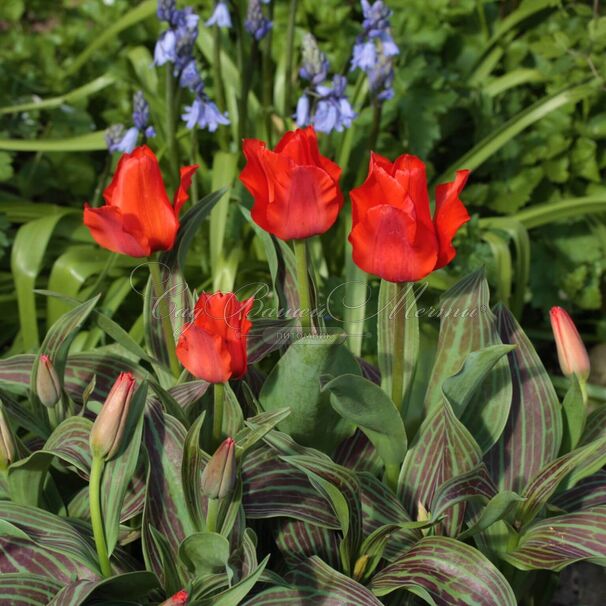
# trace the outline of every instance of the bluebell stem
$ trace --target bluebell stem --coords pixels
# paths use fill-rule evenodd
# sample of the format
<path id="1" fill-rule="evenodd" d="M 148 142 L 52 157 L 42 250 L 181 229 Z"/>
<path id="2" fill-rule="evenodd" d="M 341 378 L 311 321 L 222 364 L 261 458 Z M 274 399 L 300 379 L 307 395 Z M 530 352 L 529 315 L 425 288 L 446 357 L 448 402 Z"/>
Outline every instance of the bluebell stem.
<path id="1" fill-rule="evenodd" d="M 258 42 L 268 34 L 272 27 L 272 23 L 263 13 L 261 4 L 261 0 L 249 0 L 247 15 L 245 22 L 245 28 Z M 269 2 L 263 2 L 267 4 Z"/>
<path id="2" fill-rule="evenodd" d="M 361 68 L 368 76 L 371 94 L 376 100 L 383 101 L 393 96 L 392 86 L 394 77 L 393 68 L 393 58 L 399 54 L 399 50 L 391 35 L 390 28 L 390 18 L 392 13 L 382 0 L 377 0 L 371 4 L 368 0 L 361 0 L 363 15 L 363 32 L 357 39 L 353 49 L 353 54 L 351 62 L 351 69 Z"/>
<path id="3" fill-rule="evenodd" d="M 213 13 L 210 18 L 206 22 L 206 26 L 211 26 L 215 25 L 222 28 L 232 28 L 232 23 L 231 18 L 227 4 L 224 0 L 219 0 L 215 5 Z"/>

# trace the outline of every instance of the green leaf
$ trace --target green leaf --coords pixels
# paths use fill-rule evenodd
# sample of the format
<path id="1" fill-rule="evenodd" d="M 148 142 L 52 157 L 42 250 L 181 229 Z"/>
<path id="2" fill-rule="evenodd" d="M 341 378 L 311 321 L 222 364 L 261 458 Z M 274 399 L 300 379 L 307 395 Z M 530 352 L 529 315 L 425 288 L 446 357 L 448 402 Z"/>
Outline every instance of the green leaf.
<path id="1" fill-rule="evenodd" d="M 54 596 L 61 588 L 61 584 L 54 580 L 39 575 L 23 573 L 4 573 L 0 575 L 0 603 L 4 602 L 6 605 L 15 606 L 47 606 L 51 601 Z"/>
<path id="2" fill-rule="evenodd" d="M 482 532 L 497 522 L 507 517 L 517 503 L 523 501 L 523 497 L 511 491 L 502 491 L 496 495 L 481 509 L 481 513 L 478 519 L 465 531 L 460 534 L 457 538 L 462 541 L 480 532 Z"/>
<path id="3" fill-rule="evenodd" d="M 575 374 L 570 378 L 571 384 L 562 404 L 563 415 L 565 423 L 565 432 L 562 447 L 562 452 L 567 452 L 574 449 L 578 445 L 584 430 L 587 417 L 587 407 L 585 403 L 581 387 Z"/>
<path id="4" fill-rule="evenodd" d="M 444 382 L 461 370 L 468 355 L 490 346 L 502 344 L 497 329 L 495 318 L 489 308 L 489 289 L 482 270 L 465 277 L 442 296 L 440 308 L 441 320 L 437 354 L 425 400 L 425 408 L 429 414 L 441 405 Z M 502 357 L 494 365 L 463 411 L 461 419 L 485 453 L 499 438 L 507 422 L 512 395 L 511 376 L 507 359 Z"/>
<path id="5" fill-rule="evenodd" d="M 340 339 L 339 335 L 321 338 L 305 337 L 292 344 L 276 365 L 264 383 L 259 396 L 259 400 L 264 410 L 271 411 L 283 408 L 287 402 L 291 409 L 291 415 L 279 424 L 280 430 L 286 432 L 299 443 L 330 452 L 346 437 L 354 431 L 351 424 L 341 419 L 330 405 L 330 394 L 321 392 L 321 378 L 325 376 L 337 376 L 348 373 L 360 375 L 359 367 L 352 354 L 339 343 Z"/>
<path id="6" fill-rule="evenodd" d="M 244 421 L 246 428 L 242 429 L 235 437 L 238 456 L 241 457 L 253 446 L 261 440 L 277 425 L 282 421 L 289 416 L 291 412 L 289 408 L 284 408 L 271 412 L 261 413 Z"/>
<path id="7" fill-rule="evenodd" d="M 229 573 L 230 544 L 228 540 L 220 534 L 211 532 L 203 532 L 201 533 L 196 533 L 185 538 L 179 549 L 179 557 L 193 576 L 193 580 L 198 579 L 208 574 L 219 573 Z"/>
<path id="8" fill-rule="evenodd" d="M 62 153 L 65 152 L 76 152 L 106 150 L 105 134 L 104 130 L 63 139 L 35 139 L 31 140 L 23 139 L 0 139 L 0 150 L 49 153 L 56 152 Z"/>
<path id="9" fill-rule="evenodd" d="M 381 388 L 361 376 L 347 374 L 337 377 L 324 386 L 322 390 L 330 393 L 330 402 L 332 406 L 342 418 L 359 427 L 373 444 L 386 465 L 400 466 L 405 456 L 407 448 L 407 439 L 402 419 L 391 400 Z"/>
<path id="10" fill-rule="evenodd" d="M 183 459 L 181 469 L 182 483 L 185 495 L 185 501 L 196 529 L 206 530 L 206 525 L 204 512 L 202 508 L 202 501 L 200 493 L 200 487 L 201 475 L 205 466 L 211 458 L 200 449 L 200 436 L 206 414 L 203 411 L 192 425 L 187 433 L 183 450 Z M 198 481 L 191 481 L 197 477 Z"/>
<path id="11" fill-rule="evenodd" d="M 413 547 L 394 562 L 375 575 L 371 582 L 370 587 L 375 594 L 381 596 L 386 595 L 398 589 L 407 589 L 411 586 L 424 588 L 441 606 L 458 606 L 462 604 L 472 604 L 476 606 L 516 606 L 517 602 L 513 591 L 503 576 L 497 569 L 482 553 L 463 543 L 447 537 L 427 537 L 422 539 Z M 453 583 L 452 579 L 463 579 L 464 582 Z"/>

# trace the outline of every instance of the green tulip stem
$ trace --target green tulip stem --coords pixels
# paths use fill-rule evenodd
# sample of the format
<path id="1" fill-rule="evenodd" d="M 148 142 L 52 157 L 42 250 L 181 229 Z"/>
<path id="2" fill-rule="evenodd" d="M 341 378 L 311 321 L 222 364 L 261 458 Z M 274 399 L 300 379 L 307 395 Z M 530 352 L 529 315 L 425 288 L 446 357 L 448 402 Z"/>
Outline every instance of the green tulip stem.
<path id="1" fill-rule="evenodd" d="M 394 332 L 392 356 L 392 399 L 398 411 L 402 414 L 403 396 L 403 384 L 405 363 L 404 356 L 405 327 L 406 319 L 406 307 L 403 302 L 407 283 L 398 283 L 397 286 L 395 301 L 396 308 L 394 314 Z"/>
<path id="2" fill-rule="evenodd" d="M 217 527 L 219 508 L 219 499 L 215 499 L 209 498 L 208 500 L 206 522 L 208 532 L 217 532 Z"/>
<path id="3" fill-rule="evenodd" d="M 105 463 L 104 458 L 99 456 L 93 456 L 89 484 L 89 503 L 92 527 L 101 572 L 103 577 L 107 578 L 112 576 L 112 572 L 107 549 L 104 530 L 100 498 L 100 487 L 102 475 Z"/>
<path id="4" fill-rule="evenodd" d="M 214 386 L 214 399 L 213 422 L 212 435 L 214 448 L 217 448 L 221 444 L 225 394 L 225 385 L 221 383 L 216 383 Z"/>
<path id="5" fill-rule="evenodd" d="M 175 344 L 170 316 L 170 312 L 163 288 L 163 283 L 159 261 L 149 258 L 149 268 L 153 290 L 157 299 L 157 311 L 160 315 L 160 319 L 165 342 L 168 354 L 170 370 L 174 377 L 179 377 L 181 371 L 178 359 L 176 355 Z M 153 306 L 152 316 L 155 310 L 155 306 Z"/>
<path id="6" fill-rule="evenodd" d="M 297 287 L 299 296 L 300 318 L 301 325 L 304 334 L 310 333 L 312 325 L 311 320 L 310 286 L 309 281 L 306 241 L 302 239 L 293 241 L 296 263 Z"/>

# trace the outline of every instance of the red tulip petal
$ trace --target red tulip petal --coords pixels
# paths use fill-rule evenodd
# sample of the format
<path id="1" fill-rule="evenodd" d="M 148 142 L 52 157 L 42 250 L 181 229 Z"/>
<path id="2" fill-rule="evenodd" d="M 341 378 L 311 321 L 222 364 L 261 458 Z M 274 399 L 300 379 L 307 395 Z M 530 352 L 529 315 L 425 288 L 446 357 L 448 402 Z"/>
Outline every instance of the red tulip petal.
<path id="1" fill-rule="evenodd" d="M 426 276 L 433 271 L 437 257 L 437 245 L 435 232 L 422 229 L 422 224 L 415 224 L 404 210 L 388 205 L 373 206 L 353 229 L 349 237 L 353 250 L 353 260 L 363 270 L 392 282 L 414 282 Z M 414 234 L 414 241 L 410 238 Z"/>
<path id="2" fill-rule="evenodd" d="M 194 324 L 186 324 L 178 341 L 176 349 L 177 356 L 183 365 L 191 374 L 200 379 L 213 383 L 223 383 L 231 378 L 231 358 L 229 352 L 223 345 L 223 341 L 219 335 L 211 335 Z"/>
<path id="3" fill-rule="evenodd" d="M 84 214 L 84 223 L 97 243 L 103 247 L 114 252 L 134 257 L 145 257 L 151 253 L 149 242 L 136 218 L 132 216 L 124 217 L 118 208 L 107 206 L 96 208 L 92 208 L 85 203 Z"/>
<path id="4" fill-rule="evenodd" d="M 439 245 L 439 251 L 436 269 L 443 267 L 452 261 L 456 255 L 456 251 L 452 244 L 452 240 L 460 227 L 471 219 L 459 196 L 464 187 L 470 172 L 469 170 L 461 170 L 456 173 L 455 181 L 436 186 L 436 206 L 434 219 Z"/>
<path id="5" fill-rule="evenodd" d="M 195 173 L 199 167 L 199 165 L 191 165 L 180 168 L 180 183 L 174 197 L 174 212 L 178 218 L 180 210 L 189 197 L 188 192 Z"/>
<path id="6" fill-rule="evenodd" d="M 252 325 L 247 316 L 251 310 L 254 303 L 254 298 L 251 298 L 241 303 L 238 302 L 238 316 L 240 325 L 239 330 L 230 332 L 226 345 L 231 357 L 232 378 L 239 379 L 246 373 L 248 364 L 247 357 L 247 336 Z"/>
<path id="7" fill-rule="evenodd" d="M 404 190 L 411 198 L 415 206 L 417 219 L 429 227 L 431 223 L 430 204 L 427 183 L 425 164 L 416 156 L 406 154 L 399 157 L 394 164 L 394 176 Z"/>
<path id="8" fill-rule="evenodd" d="M 400 184 L 387 170 L 390 169 L 389 162 L 377 154 L 372 153 L 368 176 L 363 184 L 350 192 L 352 203 L 352 221 L 354 226 L 362 219 L 371 207 L 387 204 L 402 208 L 414 219 L 415 213 L 413 204 Z"/>
<path id="9" fill-rule="evenodd" d="M 179 223 L 165 189 L 157 158 L 151 150 L 145 145 L 136 148 L 131 154 L 124 154 L 119 161 L 113 180 L 104 193 L 107 204 L 120 210 L 123 216 L 131 215 L 137 218 L 153 252 L 157 250 L 168 250 L 172 248 Z"/>
<path id="10" fill-rule="evenodd" d="M 253 139 L 244 139 L 242 147 L 247 163 L 240 174 L 240 179 L 245 186 L 249 191 L 255 200 L 255 204 L 267 204 L 269 195 L 266 176 L 259 156 L 266 151 L 265 143 L 259 140 Z"/>

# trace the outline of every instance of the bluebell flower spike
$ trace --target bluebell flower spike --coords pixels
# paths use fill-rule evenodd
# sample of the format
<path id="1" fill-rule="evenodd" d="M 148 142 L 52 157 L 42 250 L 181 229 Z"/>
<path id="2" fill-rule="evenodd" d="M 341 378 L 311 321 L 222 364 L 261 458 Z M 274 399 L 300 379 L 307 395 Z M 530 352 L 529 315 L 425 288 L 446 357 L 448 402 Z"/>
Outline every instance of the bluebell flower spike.
<path id="1" fill-rule="evenodd" d="M 215 5 L 214 11 L 210 18 L 206 22 L 206 26 L 215 26 L 228 29 L 232 27 L 232 23 L 231 18 L 227 4 L 224 0 L 219 0 Z"/>
<path id="2" fill-rule="evenodd" d="M 247 15 L 244 26 L 247 32 L 251 34 L 257 41 L 261 40 L 268 34 L 272 27 L 272 23 L 263 13 L 261 0 L 249 0 Z"/>

